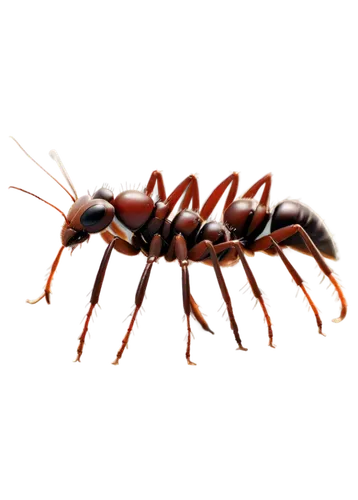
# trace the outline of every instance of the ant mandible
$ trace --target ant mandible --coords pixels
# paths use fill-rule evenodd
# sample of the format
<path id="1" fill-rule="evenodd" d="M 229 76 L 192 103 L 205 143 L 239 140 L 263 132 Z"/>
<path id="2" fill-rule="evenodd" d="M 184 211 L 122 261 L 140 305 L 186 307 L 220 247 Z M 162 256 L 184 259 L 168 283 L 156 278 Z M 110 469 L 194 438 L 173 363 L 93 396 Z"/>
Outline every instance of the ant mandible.
<path id="1" fill-rule="evenodd" d="M 341 288 L 323 257 L 337 260 L 336 246 L 322 219 L 307 206 L 298 201 L 284 200 L 270 210 L 269 205 L 269 196 L 271 188 L 271 174 L 265 175 L 240 197 L 236 198 L 239 181 L 238 173 L 234 172 L 218 185 L 200 209 L 198 182 L 195 175 L 189 175 L 167 197 L 162 175 L 158 170 L 153 172 L 144 191 L 127 190 L 115 196 L 111 190 L 103 187 L 93 194 L 79 197 L 57 153 L 52 150 L 49 155 L 57 162 L 73 194 L 41 166 L 12 138 L 30 159 L 63 188 L 74 202 L 67 215 L 53 205 L 34 194 L 13 186 L 9 186 L 34 196 L 59 211 L 65 219 L 61 233 L 62 245 L 54 261 L 42 295 L 38 299 L 27 302 L 34 304 L 45 298 L 50 305 L 51 283 L 62 253 L 65 248 L 73 250 L 95 233 L 100 233 L 107 246 L 96 277 L 84 326 L 79 342 L 76 361 L 80 361 L 91 315 L 98 302 L 108 263 L 113 249 L 128 256 L 134 256 L 141 252 L 148 258 L 138 286 L 135 298 L 135 308 L 127 331 L 113 364 L 117 365 L 127 345 L 134 323 L 143 301 L 153 264 L 162 256 L 169 262 L 177 260 L 181 268 L 182 278 L 183 306 L 186 317 L 188 335 L 187 339 L 186 360 L 189 365 L 194 365 L 190 358 L 191 338 L 190 314 L 194 316 L 203 329 L 212 333 L 190 291 L 188 262 L 202 262 L 213 267 L 227 310 L 230 322 L 239 350 L 247 350 L 242 344 L 234 314 L 229 293 L 220 268 L 241 262 L 254 296 L 262 308 L 268 328 L 269 346 L 274 347 L 272 325 L 262 294 L 246 258 L 260 251 L 270 255 L 278 255 L 293 279 L 305 296 L 315 316 L 319 334 L 324 335 L 320 315 L 300 276 L 283 252 L 283 248 L 288 247 L 313 257 L 321 270 L 333 285 L 338 294 L 341 304 L 341 314 L 334 322 L 339 322 L 345 318 L 347 311 L 347 303 Z M 228 187 L 229 188 L 220 222 L 208 219 Z M 157 187 L 159 197 L 158 201 L 153 201 L 153 190 Z M 169 219 L 181 198 L 181 203 L 175 217 Z M 253 199 L 262 186 L 263 191 L 259 201 Z"/>

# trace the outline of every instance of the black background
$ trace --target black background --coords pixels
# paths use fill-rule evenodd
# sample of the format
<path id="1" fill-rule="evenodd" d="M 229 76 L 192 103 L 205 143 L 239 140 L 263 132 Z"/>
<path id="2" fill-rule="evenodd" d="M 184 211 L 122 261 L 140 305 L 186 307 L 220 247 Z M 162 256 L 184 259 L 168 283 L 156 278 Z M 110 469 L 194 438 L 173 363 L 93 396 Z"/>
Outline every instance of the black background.
<path id="1" fill-rule="evenodd" d="M 71 331 L 73 320 L 79 320 L 79 287 L 86 288 L 88 276 L 87 263 L 96 263 L 96 249 L 90 249 L 88 258 L 75 256 L 72 266 L 65 266 L 65 279 L 57 281 L 56 290 L 57 314 L 24 313 L 22 304 L 15 305 L 16 295 L 24 296 L 31 295 L 32 287 L 39 287 L 39 265 L 48 261 L 47 248 L 56 246 L 56 219 L 48 217 L 45 210 L 32 209 L 32 201 L 17 201 L 14 194 L 0 192 L 0 201 L 4 227 L 2 234 L 3 304 L 4 329 L 8 330 L 11 351 L 17 357 L 26 345 L 27 359 L 33 366 L 63 368 L 63 352 L 72 350 Z M 209 183 L 214 183 L 217 175 L 223 175 L 223 165 L 249 168 L 249 175 L 255 175 L 257 167 L 281 168 L 281 180 L 280 191 L 304 191 L 306 199 L 320 199 L 322 207 L 329 207 L 329 223 L 337 225 L 337 239 L 345 239 L 345 279 L 352 279 L 354 248 L 351 232 L 355 225 L 350 205 L 353 194 L 352 172 L 339 147 L 335 147 L 331 141 L 321 143 L 298 141 L 284 147 L 278 143 L 276 148 L 251 155 L 250 159 L 240 157 L 239 153 L 228 161 L 219 155 L 215 160 L 209 152 L 204 156 L 186 154 L 186 161 L 166 151 L 166 157 L 161 159 L 161 167 L 169 169 L 169 184 L 175 183 L 177 175 L 182 175 L 183 166 L 194 169 L 200 167 L 202 175 L 209 175 Z M 265 271 L 265 285 L 273 288 L 273 310 L 281 311 L 281 353 L 264 353 L 263 330 L 257 329 L 255 313 L 247 313 L 247 298 L 243 297 L 240 313 L 242 327 L 248 329 L 249 354 L 248 363 L 258 366 L 286 362 L 335 362 L 353 355 L 353 329 L 338 329 L 336 337 L 329 338 L 329 345 L 311 345 L 312 324 L 304 319 L 303 305 L 287 305 L 287 281 L 280 279 L 279 266 L 264 265 L 257 269 Z M 102 139 L 98 141 L 95 131 L 79 135 L 75 132 L 30 126 L 22 127 L 9 122 L 8 126 L 17 126 L 17 136 L 25 136 L 25 143 L 32 144 L 33 151 L 38 151 L 40 143 L 65 143 L 65 157 L 73 159 L 73 175 L 81 175 L 81 183 L 95 183 L 96 175 L 112 175 L 114 185 L 122 175 L 143 175 L 143 167 L 151 168 L 151 160 L 141 159 L 150 152 L 155 156 L 157 151 L 145 150 L 140 146 L 128 153 L 123 143 L 123 157 L 127 158 L 123 167 L 120 150 L 115 172 L 106 165 L 112 164 L 113 148 Z M 183 369 L 183 362 L 177 359 L 176 351 L 180 349 L 175 337 L 176 289 L 174 273 L 162 273 L 152 283 L 153 320 L 145 322 L 145 336 L 137 338 L 137 352 L 129 354 L 129 370 L 136 370 L 160 368 L 167 370 Z M 103 369 L 105 359 L 111 359 L 111 338 L 119 328 L 119 312 L 127 309 L 127 279 L 135 279 L 136 265 L 116 265 L 112 267 L 113 287 L 105 291 L 105 321 L 97 322 L 97 344 L 89 346 L 89 369 Z M 201 370 L 219 366 L 226 369 L 240 370 L 240 363 L 231 361 L 231 338 L 224 335 L 224 323 L 217 321 L 217 343 L 209 346 L 206 337 L 201 338 Z M 16 175 L 16 181 L 24 185 L 35 182 L 30 169 L 24 169 L 13 153 L 7 153 L 7 141 L 2 139 L 3 165 L 0 180 L 1 184 L 7 184 L 9 176 Z M 193 273 L 193 279 L 201 282 L 201 303 L 215 303 L 216 290 L 206 273 Z M 46 186 L 50 200 L 56 189 L 53 183 Z M 7 136 L 7 129 L 3 128 L 3 137 Z"/>

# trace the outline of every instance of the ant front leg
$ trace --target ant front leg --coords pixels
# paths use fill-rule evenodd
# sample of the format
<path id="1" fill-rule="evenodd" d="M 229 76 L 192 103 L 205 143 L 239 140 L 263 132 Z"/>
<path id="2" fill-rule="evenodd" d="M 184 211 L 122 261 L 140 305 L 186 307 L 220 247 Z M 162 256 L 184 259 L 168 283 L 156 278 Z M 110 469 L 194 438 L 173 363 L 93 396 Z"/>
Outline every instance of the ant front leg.
<path id="1" fill-rule="evenodd" d="M 60 260 L 60 258 L 65 247 L 63 246 L 62 246 L 59 251 L 52 265 L 50 273 L 45 286 L 44 292 L 41 296 L 34 300 L 29 300 L 29 298 L 26 302 L 30 304 L 35 304 L 37 303 L 44 298 L 45 298 L 47 303 L 50 304 L 51 285 L 52 281 Z"/>
<path id="2" fill-rule="evenodd" d="M 338 294 L 341 304 L 341 315 L 332 321 L 337 323 L 341 321 L 345 318 L 347 311 L 347 303 L 345 297 L 341 288 L 333 274 L 333 272 L 326 263 L 318 249 L 304 229 L 299 224 L 294 224 L 274 231 L 269 235 L 258 239 L 250 246 L 250 250 L 255 251 L 262 251 L 270 248 L 273 244 L 272 240 L 279 244 L 281 242 L 284 246 L 284 241 L 295 234 L 299 234 L 306 246 L 309 252 L 315 260 L 322 271 L 328 278 L 333 285 Z"/>
<path id="3" fill-rule="evenodd" d="M 147 260 L 146 266 L 140 280 L 137 290 L 135 300 L 135 309 L 132 316 L 129 327 L 125 336 L 122 341 L 122 346 L 118 352 L 115 361 L 111 364 L 117 365 L 119 361 L 123 354 L 124 350 L 128 343 L 130 335 L 132 330 L 138 313 L 142 304 L 145 294 L 153 264 L 153 263 L 157 261 L 160 255 L 162 246 L 162 239 L 160 235 L 156 234 L 153 238 L 151 242 Z"/>
<path id="4" fill-rule="evenodd" d="M 166 198 L 166 194 L 162 173 L 158 171 L 154 171 L 151 175 L 151 176 L 146 187 L 145 192 L 148 196 L 151 196 L 153 192 L 155 185 L 157 183 L 158 193 L 160 201 L 164 201 Z"/>
<path id="5" fill-rule="evenodd" d="M 113 249 L 118 238 L 113 238 L 107 247 L 101 262 L 100 267 L 97 274 L 94 286 L 92 292 L 90 302 L 90 306 L 86 316 L 85 324 L 81 335 L 79 339 L 80 340 L 79 345 L 77 351 L 77 355 L 76 362 L 80 362 L 83 350 L 85 339 L 88 329 L 89 322 L 93 312 L 94 308 L 98 303 L 101 290 L 104 278 L 110 257 Z"/>

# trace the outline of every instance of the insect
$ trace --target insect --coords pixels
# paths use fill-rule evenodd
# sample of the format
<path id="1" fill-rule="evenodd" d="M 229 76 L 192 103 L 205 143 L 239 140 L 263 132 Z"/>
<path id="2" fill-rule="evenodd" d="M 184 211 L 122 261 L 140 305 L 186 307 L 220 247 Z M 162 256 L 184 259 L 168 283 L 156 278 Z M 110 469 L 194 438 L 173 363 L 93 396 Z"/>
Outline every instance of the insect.
<path id="1" fill-rule="evenodd" d="M 95 281 L 82 333 L 79 339 L 76 361 L 80 362 L 91 315 L 98 302 L 108 263 L 113 249 L 130 257 L 143 252 L 147 259 L 135 296 L 135 306 L 128 329 L 113 364 L 117 365 L 128 343 L 137 314 L 141 307 L 154 262 L 163 257 L 169 262 L 177 260 L 181 268 L 183 304 L 187 327 L 186 361 L 190 365 L 195 365 L 191 360 L 191 315 L 199 322 L 203 329 L 212 333 L 190 291 L 189 262 L 201 262 L 212 266 L 225 303 L 231 326 L 239 350 L 247 351 L 242 343 L 227 287 L 220 268 L 241 262 L 254 296 L 262 308 L 268 329 L 269 346 L 274 347 L 272 325 L 262 294 L 246 257 L 259 252 L 278 256 L 297 285 L 302 291 L 314 313 L 319 333 L 323 335 L 320 315 L 300 276 L 288 259 L 283 250 L 288 247 L 313 257 L 321 270 L 334 286 L 341 303 L 341 314 L 334 322 L 343 320 L 347 312 L 347 303 L 341 288 L 330 268 L 323 257 L 335 260 L 337 256 L 335 244 L 322 219 L 307 206 L 298 201 L 284 200 L 270 210 L 269 201 L 271 186 L 271 174 L 265 175 L 238 198 L 239 175 L 235 172 L 230 175 L 215 188 L 204 204 L 200 206 L 198 183 L 195 175 L 189 175 L 167 196 L 161 172 L 156 171 L 152 173 L 144 190 L 127 190 L 116 195 L 109 189 L 104 187 L 89 195 L 79 197 L 57 153 L 50 150 L 50 155 L 59 166 L 69 186 L 71 192 L 33 159 L 14 139 L 25 154 L 63 188 L 71 198 L 73 203 L 67 215 L 58 208 L 34 194 L 14 186 L 10 187 L 32 195 L 56 209 L 65 218 L 61 233 L 62 245 L 54 261 L 42 295 L 38 299 L 27 302 L 34 304 L 44 298 L 50 304 L 51 283 L 64 249 L 68 248 L 72 250 L 98 232 L 107 244 Z M 210 220 L 211 214 L 227 190 L 221 221 Z M 159 197 L 157 201 L 152 197 L 156 186 Z M 259 201 L 254 198 L 261 187 L 262 193 Z"/>

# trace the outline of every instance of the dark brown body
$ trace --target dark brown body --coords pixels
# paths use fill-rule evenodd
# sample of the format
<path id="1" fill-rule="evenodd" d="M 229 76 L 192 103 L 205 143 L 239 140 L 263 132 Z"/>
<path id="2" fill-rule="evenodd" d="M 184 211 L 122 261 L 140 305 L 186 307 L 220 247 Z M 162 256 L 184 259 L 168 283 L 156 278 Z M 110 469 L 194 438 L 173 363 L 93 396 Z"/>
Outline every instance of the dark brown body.
<path id="1" fill-rule="evenodd" d="M 270 223 L 270 232 L 299 223 L 313 240 L 326 259 L 337 262 L 340 258 L 338 246 L 332 232 L 320 215 L 307 203 L 291 198 L 287 198 L 271 206 L 271 212 L 266 215 L 256 229 L 250 235 L 249 230 L 250 223 L 259 203 L 258 199 L 237 199 L 230 205 L 225 213 L 223 222 L 217 221 L 206 221 L 198 213 L 188 209 L 180 211 L 171 219 L 161 219 L 156 216 L 163 208 L 163 203 L 159 202 L 152 206 L 148 205 L 148 209 L 144 216 L 149 218 L 141 227 L 133 232 L 131 243 L 147 257 L 151 242 L 155 234 L 159 234 L 162 238 L 162 246 L 160 254 L 168 263 L 175 262 L 175 256 L 171 249 L 171 245 L 175 236 L 182 234 L 186 241 L 188 252 L 202 241 L 209 240 L 215 245 L 232 240 L 240 240 L 247 255 L 252 255 L 253 244 Z M 237 254 L 234 249 L 225 249 L 217 255 L 222 268 L 238 265 Z M 285 240 L 285 245 L 302 254 L 309 255 L 306 245 L 298 233 Z M 208 249 L 196 260 L 212 267 Z M 123 213 L 123 208 L 116 210 L 116 217 L 124 226 Z M 129 191 L 127 196 L 142 196 L 142 193 Z M 110 201 L 116 209 L 117 197 L 113 195 Z M 116 229 L 119 237 L 123 235 L 117 223 Z"/>
<path id="2" fill-rule="evenodd" d="M 125 191 L 116 196 L 108 189 L 102 187 L 91 196 L 87 195 L 79 198 L 57 154 L 50 152 L 66 177 L 74 196 L 46 171 L 70 196 L 74 202 L 67 215 L 46 201 L 66 218 L 61 233 L 62 245 L 54 262 L 43 293 L 33 304 L 44 298 L 50 303 L 50 286 L 64 248 L 74 249 L 92 234 L 99 233 L 108 244 L 101 263 L 92 292 L 89 308 L 78 348 L 76 361 L 80 361 L 91 315 L 98 302 L 106 270 L 113 249 L 130 257 L 141 252 L 146 255 L 147 261 L 137 289 L 135 305 L 130 324 L 114 363 L 118 363 L 128 342 L 137 314 L 141 306 L 154 262 L 163 257 L 168 261 L 177 260 L 181 268 L 184 311 L 187 319 L 188 335 L 186 357 L 188 364 L 194 364 L 190 359 L 191 334 L 190 315 L 194 316 L 204 329 L 212 333 L 190 291 L 189 262 L 202 262 L 213 267 L 228 313 L 231 327 L 240 350 L 247 350 L 242 345 L 229 294 L 220 268 L 241 262 L 253 293 L 262 308 L 268 328 L 269 345 L 274 348 L 272 326 L 263 297 L 246 257 L 260 251 L 273 255 L 278 255 L 293 279 L 305 295 L 315 316 L 318 330 L 322 334 L 322 322 L 316 306 L 307 291 L 300 276 L 282 250 L 288 246 L 313 257 L 322 271 L 334 286 L 341 301 L 341 314 L 334 322 L 342 321 L 347 311 L 347 304 L 341 288 L 323 257 L 335 260 L 337 256 L 335 245 L 322 219 L 308 207 L 298 201 L 287 200 L 280 203 L 271 211 L 269 207 L 269 197 L 271 186 L 271 174 L 264 176 L 240 197 L 236 197 L 239 183 L 238 174 L 233 173 L 217 186 L 201 208 L 200 204 L 197 178 L 193 174 L 184 179 L 167 197 L 161 172 L 153 172 L 144 191 Z M 210 215 L 228 189 L 221 219 L 217 221 L 210 220 Z M 259 200 L 254 199 L 260 188 L 264 188 Z M 155 201 L 153 195 L 156 186 L 159 194 Z"/>

